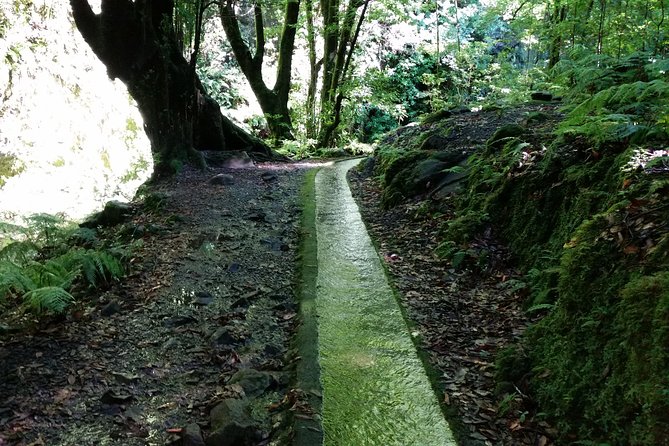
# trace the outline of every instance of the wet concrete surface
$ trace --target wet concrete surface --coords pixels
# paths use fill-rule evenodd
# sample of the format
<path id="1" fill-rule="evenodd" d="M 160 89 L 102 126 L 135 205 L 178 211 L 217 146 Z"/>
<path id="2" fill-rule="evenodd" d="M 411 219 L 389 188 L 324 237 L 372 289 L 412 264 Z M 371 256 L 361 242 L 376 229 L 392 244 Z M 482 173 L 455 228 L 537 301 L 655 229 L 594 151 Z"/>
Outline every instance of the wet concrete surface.
<path id="1" fill-rule="evenodd" d="M 408 328 L 398 303 L 388 283 L 383 266 L 367 232 L 347 183 L 346 172 L 360 161 L 347 160 L 322 169 L 316 176 L 316 224 L 318 269 L 316 295 L 316 310 L 318 318 L 319 357 L 323 387 L 323 424 L 325 445 L 404 445 L 456 445 L 452 434 L 444 418 L 422 363 L 419 359 Z"/>

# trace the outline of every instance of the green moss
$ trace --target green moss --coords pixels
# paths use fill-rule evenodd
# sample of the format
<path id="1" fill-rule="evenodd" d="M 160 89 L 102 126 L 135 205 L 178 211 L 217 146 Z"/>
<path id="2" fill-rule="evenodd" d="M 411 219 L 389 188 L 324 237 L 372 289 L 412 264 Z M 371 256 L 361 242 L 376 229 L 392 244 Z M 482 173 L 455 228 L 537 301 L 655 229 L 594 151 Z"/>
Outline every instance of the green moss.
<path id="1" fill-rule="evenodd" d="M 486 144 L 489 149 L 499 149 L 503 147 L 509 139 L 519 137 L 523 135 L 526 131 L 525 128 L 517 124 L 508 124 L 503 126 L 496 130 L 494 134 L 490 137 Z"/>
<path id="2" fill-rule="evenodd" d="M 533 293 L 528 305 L 552 309 L 543 319 L 528 330 L 522 344 L 501 353 L 497 359 L 497 376 L 501 390 L 512 387 L 507 384 L 528 378 L 527 371 L 532 370 L 530 385 L 540 407 L 557 427 L 565 444 L 576 440 L 622 445 L 659 445 L 669 437 L 669 236 L 665 222 L 669 219 L 669 182 L 664 174 L 625 171 L 632 152 L 623 145 L 601 147 L 596 155 L 591 148 L 558 141 L 537 162 L 519 169 L 524 141 L 501 132 L 490 140 L 495 150 L 488 150 L 469 158 L 469 177 L 465 192 L 458 197 L 456 215 L 443 229 L 443 251 L 452 254 L 486 227 L 492 226 L 510 247 L 518 262 L 528 272 L 526 279 Z"/>
<path id="3" fill-rule="evenodd" d="M 669 276 L 666 264 L 644 265 L 623 252 L 616 240 L 601 236 L 610 232 L 612 214 L 601 214 L 582 225 L 576 232 L 570 247 L 565 250 L 560 267 L 559 298 L 555 310 L 530 330 L 526 340 L 536 374 L 532 384 L 542 408 L 554 417 L 562 434 L 590 440 L 605 441 L 615 445 L 657 445 L 669 435 L 669 401 L 666 394 L 669 384 Z M 664 270 L 644 276 L 645 270 Z"/>

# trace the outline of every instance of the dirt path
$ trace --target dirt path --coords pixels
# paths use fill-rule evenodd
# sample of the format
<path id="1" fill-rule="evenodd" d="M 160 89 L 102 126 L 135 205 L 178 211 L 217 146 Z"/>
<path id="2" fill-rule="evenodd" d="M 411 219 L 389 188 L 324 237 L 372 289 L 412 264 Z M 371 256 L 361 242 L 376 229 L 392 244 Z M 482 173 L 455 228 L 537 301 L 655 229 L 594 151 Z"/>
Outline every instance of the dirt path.
<path id="1" fill-rule="evenodd" d="M 306 166 L 265 164 L 252 169 L 196 171 L 187 169 L 175 179 L 154 189 L 150 207 L 139 208 L 127 227 L 142 244 L 135 254 L 132 275 L 110 290 L 70 312 L 66 319 L 0 337 L 0 445 L 202 445 L 198 426 L 203 428 L 205 438 L 213 433 L 228 439 L 216 444 L 284 444 L 290 429 L 285 419 L 290 377 L 288 362 L 290 342 L 296 324 L 295 273 L 300 220 L 299 193 Z M 244 415 L 231 427 L 209 417 L 211 409 L 242 395 Z M 210 177 L 223 173 L 231 176 L 218 178 L 221 185 L 209 184 Z M 218 408 L 219 414 L 236 408 Z"/>

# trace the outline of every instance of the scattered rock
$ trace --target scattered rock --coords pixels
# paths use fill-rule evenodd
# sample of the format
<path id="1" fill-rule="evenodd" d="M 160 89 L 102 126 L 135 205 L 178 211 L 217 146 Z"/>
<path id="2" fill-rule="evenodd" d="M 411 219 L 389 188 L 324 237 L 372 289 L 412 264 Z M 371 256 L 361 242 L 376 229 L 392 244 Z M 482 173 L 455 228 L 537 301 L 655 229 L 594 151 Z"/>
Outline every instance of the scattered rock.
<path id="1" fill-rule="evenodd" d="M 177 338 L 171 337 L 164 342 L 161 348 L 162 351 L 168 351 L 170 350 L 178 344 Z"/>
<path id="2" fill-rule="evenodd" d="M 539 92 L 535 92 L 531 93 L 531 99 L 537 101 L 551 102 L 554 98 L 552 94 L 548 92 L 540 91 Z"/>
<path id="3" fill-rule="evenodd" d="M 114 226 L 124 222 L 132 215 L 133 209 L 129 203 L 124 203 L 117 201 L 108 201 L 103 210 L 88 217 L 85 221 L 80 224 L 80 227 L 91 228 L 95 228 L 100 226 L 105 227 Z"/>
<path id="4" fill-rule="evenodd" d="M 524 127 L 517 124 L 507 124 L 497 129 L 493 135 L 487 140 L 486 144 L 489 148 L 500 149 L 512 138 L 516 138 L 523 135 L 526 131 Z"/>
<path id="5" fill-rule="evenodd" d="M 133 374 L 128 373 L 112 372 L 112 376 L 119 382 L 123 384 L 130 384 L 135 382 L 139 380 L 140 376 Z"/>
<path id="6" fill-rule="evenodd" d="M 248 220 L 260 222 L 267 222 L 267 216 L 266 212 L 260 209 L 255 209 L 257 210 L 250 210 L 252 211 L 248 213 L 246 217 Z"/>
<path id="7" fill-rule="evenodd" d="M 252 418 L 249 409 L 249 401 L 245 399 L 226 399 L 214 407 L 210 414 L 210 423 L 213 431 L 206 441 L 206 446 L 252 446 L 257 444 L 262 438 L 262 433 L 259 426 Z"/>
<path id="8" fill-rule="evenodd" d="M 109 317 L 121 311 L 121 309 L 120 305 L 115 301 L 113 300 L 109 302 L 101 309 L 100 314 L 105 317 Z"/>
<path id="9" fill-rule="evenodd" d="M 124 404 L 129 402 L 134 398 L 131 394 L 123 392 L 117 392 L 112 389 L 108 390 L 101 396 L 100 400 L 102 403 L 111 405 L 114 404 Z"/>
<path id="10" fill-rule="evenodd" d="M 234 178 L 232 175 L 228 174 L 219 174 L 209 179 L 209 183 L 213 185 L 222 185 L 227 186 L 232 185 L 236 182 L 234 182 Z"/>
<path id="11" fill-rule="evenodd" d="M 237 343 L 237 338 L 233 334 L 230 327 L 225 326 L 219 328 L 211 335 L 209 339 L 211 344 L 215 346 L 220 346 L 229 345 Z"/>
<path id="12" fill-rule="evenodd" d="M 186 426 L 183 431 L 182 438 L 181 446 L 205 446 L 205 444 L 199 424 L 193 423 Z"/>
<path id="13" fill-rule="evenodd" d="M 195 299 L 193 300 L 193 304 L 196 305 L 203 306 L 207 306 L 214 302 L 214 297 L 211 293 L 204 291 L 199 291 L 195 293 Z"/>
<path id="14" fill-rule="evenodd" d="M 432 151 L 437 151 L 444 150 L 447 146 L 449 140 L 448 140 L 447 136 L 442 135 L 438 134 L 434 134 L 425 139 L 421 145 L 419 150 Z"/>
<path id="15" fill-rule="evenodd" d="M 169 328 L 179 327 L 185 325 L 196 323 L 197 319 L 192 316 L 174 316 L 163 321 L 163 325 Z"/>
<path id="16" fill-rule="evenodd" d="M 263 172 L 261 175 L 261 179 L 267 183 L 277 181 L 278 179 L 278 175 L 272 172 Z"/>
<path id="17" fill-rule="evenodd" d="M 273 376 L 267 372 L 260 371 L 253 369 L 241 369 L 232 376 L 228 382 L 228 384 L 238 384 L 243 388 L 246 395 L 251 397 L 255 397 L 262 394 L 273 385 Z"/>

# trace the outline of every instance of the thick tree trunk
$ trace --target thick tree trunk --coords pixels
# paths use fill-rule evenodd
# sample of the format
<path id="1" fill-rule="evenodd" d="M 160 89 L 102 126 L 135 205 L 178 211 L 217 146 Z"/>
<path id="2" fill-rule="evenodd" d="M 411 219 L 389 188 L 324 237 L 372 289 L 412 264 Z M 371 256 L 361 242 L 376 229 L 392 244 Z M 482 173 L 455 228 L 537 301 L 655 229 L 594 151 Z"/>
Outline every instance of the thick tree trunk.
<path id="1" fill-rule="evenodd" d="M 175 161 L 203 161 L 194 148 L 222 150 L 226 149 L 226 137 L 233 134 L 237 144 L 242 140 L 245 149 L 267 155 L 271 152 L 266 145 L 248 135 L 222 117 L 217 104 L 206 93 L 178 48 L 172 26 L 173 1 L 135 0 L 103 0 L 101 14 L 94 14 L 87 0 L 70 0 L 75 22 L 83 37 L 101 61 L 106 65 L 109 77 L 113 79 L 118 78 L 128 87 L 129 92 L 138 105 L 156 159 L 154 175 L 159 176 L 173 172 L 176 167 Z M 195 116 L 201 117 L 194 126 Z M 241 147 L 227 147 L 234 150 Z"/>

